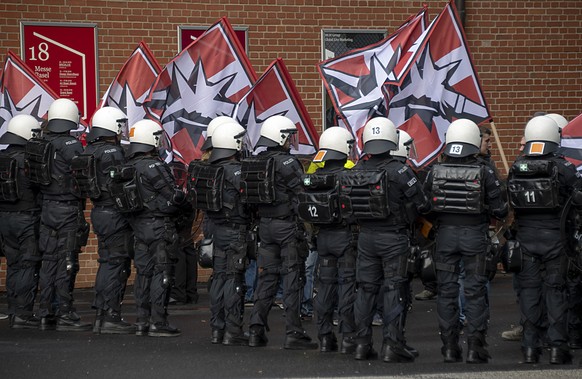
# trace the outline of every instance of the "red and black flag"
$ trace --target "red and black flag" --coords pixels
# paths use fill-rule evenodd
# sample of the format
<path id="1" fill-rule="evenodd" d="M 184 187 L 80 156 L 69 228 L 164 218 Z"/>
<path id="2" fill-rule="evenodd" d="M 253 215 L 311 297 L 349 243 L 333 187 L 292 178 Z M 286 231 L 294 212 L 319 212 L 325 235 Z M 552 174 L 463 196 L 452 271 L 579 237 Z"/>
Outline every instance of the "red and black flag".
<path id="1" fill-rule="evenodd" d="M 414 138 L 418 157 L 413 162 L 415 166 L 422 167 L 435 159 L 444 146 L 445 134 L 451 122 L 460 118 L 469 119 L 479 124 L 492 120 L 466 41 L 454 4 L 451 0 L 428 28 L 428 39 L 401 85 L 388 85 L 384 87 L 390 99 L 388 117 L 401 129 L 405 130 Z"/>
<path id="2" fill-rule="evenodd" d="M 161 71 L 161 67 L 153 55 L 145 42 L 141 42 L 125 63 L 105 93 L 98 108 L 109 106 L 117 108 L 123 111 L 128 116 L 128 127 L 143 119 L 149 118 L 144 105 L 145 100 L 149 92 L 157 77 Z M 124 138 L 128 138 L 128 130 L 123 130 Z"/>
<path id="3" fill-rule="evenodd" d="M 145 102 L 152 116 L 157 118 L 172 141 L 172 150 L 175 158 L 187 164 L 194 159 L 200 158 L 201 154 L 200 148 L 205 140 L 206 127 L 212 119 L 220 115 L 233 116 L 236 105 L 250 89 L 256 80 L 256 75 L 227 18 L 223 18 L 208 29 L 203 35 L 195 40 L 166 65 L 155 82 Z"/>
<path id="4" fill-rule="evenodd" d="M 560 153 L 563 154 L 566 159 L 576 165 L 578 171 L 582 171 L 582 114 L 581 114 L 568 123 L 562 130 L 562 135 Z"/>
<path id="5" fill-rule="evenodd" d="M 49 108 L 53 101 L 60 97 L 41 79 L 15 54 L 9 51 L 0 78 L 0 136 L 4 133 L 8 123 L 11 118 L 19 114 L 26 114 L 35 117 L 39 122 L 45 119 Z M 81 120 L 81 124 L 78 131 L 82 131 L 86 126 L 85 122 Z"/>
<path id="6" fill-rule="evenodd" d="M 241 99 L 236 108 L 235 115 L 241 125 L 246 126 L 248 139 L 251 150 L 255 147 L 260 135 L 260 130 L 263 122 L 271 116 L 278 115 L 286 116 L 294 122 L 298 131 L 299 142 L 298 151 L 291 150 L 295 154 L 313 154 L 317 151 L 318 134 L 311 120 L 303 102 L 282 59 L 278 58 L 270 65 L 246 95 Z"/>
<path id="7" fill-rule="evenodd" d="M 359 137 L 363 127 L 369 118 L 379 115 L 385 115 L 387 111 L 387 100 L 383 91 L 384 83 L 400 84 L 409 70 L 423 44 L 426 33 L 427 8 L 423 8 L 418 14 L 409 18 L 396 32 L 376 43 L 362 48 L 353 50 L 341 55 L 319 63 L 318 68 L 320 74 L 337 114 L 354 136 Z"/>

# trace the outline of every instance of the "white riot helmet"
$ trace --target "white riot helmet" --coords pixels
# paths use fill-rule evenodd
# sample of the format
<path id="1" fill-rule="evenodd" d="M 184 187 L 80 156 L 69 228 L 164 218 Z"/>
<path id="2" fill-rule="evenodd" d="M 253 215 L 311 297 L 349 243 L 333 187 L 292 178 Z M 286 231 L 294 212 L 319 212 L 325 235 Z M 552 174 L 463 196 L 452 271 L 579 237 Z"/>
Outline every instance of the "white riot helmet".
<path id="1" fill-rule="evenodd" d="M 126 127 L 127 117 L 120 109 L 107 106 L 96 111 L 92 118 L 91 129 L 86 138 L 88 142 L 92 142 L 101 137 L 111 137 L 122 134 L 122 129 Z"/>
<path id="2" fill-rule="evenodd" d="M 207 127 L 206 134 L 206 139 L 201 148 L 202 151 L 205 151 L 211 148 L 213 148 L 212 139 L 214 132 L 218 126 L 228 123 L 236 123 L 236 120 L 231 117 L 227 116 L 218 116 L 210 121 Z"/>
<path id="3" fill-rule="evenodd" d="M 241 125 L 236 122 L 221 124 L 215 130 L 212 145 L 213 146 L 212 151 L 208 160 L 211 163 L 224 158 L 230 157 L 241 151 L 243 146 L 243 140 L 246 130 Z"/>
<path id="4" fill-rule="evenodd" d="M 550 114 L 546 114 L 545 117 L 549 117 L 557 124 L 560 129 L 563 129 L 568 123 L 567 119 L 563 116 L 559 114 L 555 113 L 548 113 Z"/>
<path id="5" fill-rule="evenodd" d="M 417 155 L 416 153 L 416 149 L 414 144 L 414 140 L 407 132 L 403 130 L 399 130 L 399 140 L 398 149 L 390 154 L 393 156 L 405 158 L 416 159 Z"/>
<path id="6" fill-rule="evenodd" d="M 380 154 L 397 149 L 399 138 L 397 129 L 392 121 L 385 117 L 377 117 L 368 121 L 365 126 L 362 136 L 362 140 L 364 144 L 363 152 L 366 154 Z"/>
<path id="7" fill-rule="evenodd" d="M 543 116 L 539 116 L 531 119 L 526 125 L 524 134 L 525 140 L 524 154 L 528 156 L 543 155 L 557 151 L 560 144 L 560 129 L 558 125 L 551 117 Z"/>
<path id="8" fill-rule="evenodd" d="M 450 124 L 446 132 L 445 139 L 445 147 L 444 154 L 451 157 L 465 157 L 479 153 L 481 144 L 481 133 L 479 128 L 476 123 L 468 119 L 457 119 Z"/>
<path id="9" fill-rule="evenodd" d="M 63 133 L 78 129 L 80 119 L 78 107 L 72 100 L 61 98 L 54 101 L 50 106 L 48 112 L 48 120 L 47 129 L 52 132 L 57 133 Z"/>
<path id="10" fill-rule="evenodd" d="M 156 149 L 162 146 L 163 130 L 161 126 L 152 120 L 140 120 L 131 127 L 129 137 L 130 145 L 128 151 L 130 156 L 138 152 L 148 152 L 154 149 Z"/>
<path id="11" fill-rule="evenodd" d="M 26 145 L 26 142 L 33 137 L 33 131 L 40 128 L 39 122 L 31 115 L 20 114 L 11 118 L 8 124 L 6 132 L 0 137 L 0 144 L 15 145 Z"/>
<path id="12" fill-rule="evenodd" d="M 336 126 L 334 126 L 325 130 L 321 135 L 319 141 L 319 149 L 313 160 L 315 162 L 323 162 L 329 160 L 344 160 L 350 157 L 352 148 L 354 143 L 354 139 L 350 132 L 344 128 Z"/>
<path id="13" fill-rule="evenodd" d="M 283 146 L 288 139 L 289 139 L 292 145 L 297 149 L 296 139 L 294 140 L 293 136 L 296 136 L 297 130 L 295 123 L 287 117 L 279 115 L 269 117 L 262 125 L 260 132 L 260 137 L 257 143 L 257 146 L 273 147 L 279 146 Z"/>

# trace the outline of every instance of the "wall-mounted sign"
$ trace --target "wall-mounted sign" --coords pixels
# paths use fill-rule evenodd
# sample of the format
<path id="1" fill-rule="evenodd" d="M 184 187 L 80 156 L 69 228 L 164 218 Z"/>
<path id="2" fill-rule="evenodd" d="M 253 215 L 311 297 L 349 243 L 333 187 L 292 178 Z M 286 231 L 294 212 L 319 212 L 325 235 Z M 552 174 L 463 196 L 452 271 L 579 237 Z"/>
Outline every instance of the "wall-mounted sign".
<path id="1" fill-rule="evenodd" d="M 352 50 L 364 47 L 378 42 L 386 37 L 386 32 L 379 30 L 352 30 L 339 29 L 335 30 L 322 30 L 322 60 L 326 60 L 340 55 Z M 336 125 L 333 106 L 324 86 L 323 117 L 325 129 L 326 128 Z"/>
<path id="2" fill-rule="evenodd" d="M 96 24 L 51 23 L 21 22 L 21 55 L 26 64 L 56 92 L 59 97 L 67 98 L 75 101 L 84 120 L 92 116 L 98 101 L 98 71 L 97 28 Z"/>
<path id="3" fill-rule="evenodd" d="M 201 36 L 208 28 L 206 27 L 202 27 L 178 26 L 178 52 L 180 52 L 197 38 Z M 244 27 L 233 27 L 234 31 L 245 52 L 249 53 L 248 52 L 248 28 Z"/>

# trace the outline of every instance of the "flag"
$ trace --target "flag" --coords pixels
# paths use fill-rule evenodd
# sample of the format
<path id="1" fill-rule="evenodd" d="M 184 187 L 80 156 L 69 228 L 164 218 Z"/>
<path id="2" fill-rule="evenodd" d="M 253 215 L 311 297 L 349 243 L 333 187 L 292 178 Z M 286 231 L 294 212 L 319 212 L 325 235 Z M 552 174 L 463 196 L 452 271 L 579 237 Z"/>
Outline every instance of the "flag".
<path id="1" fill-rule="evenodd" d="M 362 134 L 360 130 L 370 118 L 376 114 L 385 115 L 387 103 L 382 89 L 385 82 L 399 85 L 409 70 L 425 40 L 427 11 L 426 6 L 416 15 L 410 17 L 395 33 L 376 43 L 368 46 L 350 51 L 344 54 L 319 63 L 318 70 L 337 114 L 343 123 L 356 137 Z"/>
<path id="2" fill-rule="evenodd" d="M 9 51 L 0 78 L 0 136 L 5 132 L 7 125 L 11 118 L 19 114 L 33 115 L 39 122 L 45 119 L 49 108 L 53 101 L 60 97 L 22 61 L 17 55 Z M 82 131 L 87 126 L 82 120 L 78 131 Z"/>
<path id="3" fill-rule="evenodd" d="M 423 46 L 409 72 L 400 86 L 390 85 L 384 86 L 389 100 L 388 117 L 401 129 L 406 131 L 414 138 L 418 157 L 412 162 L 417 168 L 428 164 L 436 158 L 444 146 L 445 134 L 451 122 L 460 118 L 467 118 L 478 124 L 492 120 L 467 45 L 463 30 L 454 5 L 454 1 L 450 1 L 429 27 L 428 40 Z"/>
<path id="4" fill-rule="evenodd" d="M 576 165 L 577 171 L 582 171 L 582 114 L 581 114 L 568 123 L 562 130 L 562 135 L 560 153 L 569 161 Z"/>
<path id="5" fill-rule="evenodd" d="M 146 100 L 146 104 L 151 115 L 157 118 L 172 141 L 174 157 L 187 164 L 192 160 L 201 157 L 200 149 L 205 137 L 206 127 L 212 119 L 220 115 L 233 116 L 236 105 L 252 86 L 256 79 L 256 75 L 227 18 L 223 18 L 213 25 L 200 37 L 195 40 L 166 65 L 155 82 Z"/>
<path id="6" fill-rule="evenodd" d="M 114 79 L 105 93 L 98 108 L 109 106 L 117 108 L 123 111 L 128 116 L 128 127 L 143 119 L 148 118 L 144 103 L 149 91 L 161 70 L 160 66 L 145 42 L 141 42 L 128 59 Z M 124 130 L 123 135 L 125 140 L 129 139 L 128 130 Z"/>
<path id="7" fill-rule="evenodd" d="M 291 150 L 295 154 L 313 154 L 317 151 L 318 134 L 300 96 L 282 59 L 278 58 L 270 65 L 250 90 L 239 102 L 235 111 L 236 118 L 242 125 L 246 125 L 247 133 L 250 149 L 254 148 L 260 136 L 260 130 L 263 122 L 271 116 L 280 115 L 290 118 L 295 124 L 298 130 L 299 144 L 298 151 Z"/>

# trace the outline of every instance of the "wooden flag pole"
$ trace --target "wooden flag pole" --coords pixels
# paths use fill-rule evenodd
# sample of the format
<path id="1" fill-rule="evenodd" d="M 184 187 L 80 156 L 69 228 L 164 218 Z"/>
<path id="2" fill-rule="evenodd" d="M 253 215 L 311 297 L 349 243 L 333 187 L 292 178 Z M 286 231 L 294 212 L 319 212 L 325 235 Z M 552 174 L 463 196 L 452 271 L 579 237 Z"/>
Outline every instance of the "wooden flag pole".
<path id="1" fill-rule="evenodd" d="M 502 147 L 495 123 L 492 121 L 490 124 L 493 132 L 497 147 L 499 150 L 502 160 L 505 170 L 507 176 L 509 172 L 509 168 L 506 156 Z"/>

